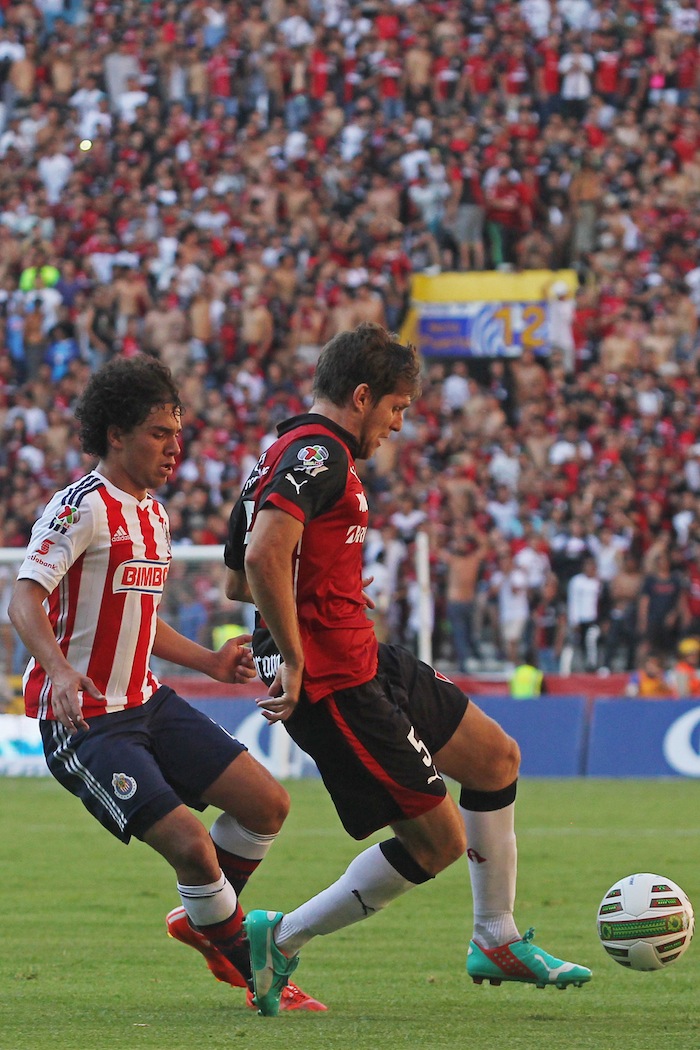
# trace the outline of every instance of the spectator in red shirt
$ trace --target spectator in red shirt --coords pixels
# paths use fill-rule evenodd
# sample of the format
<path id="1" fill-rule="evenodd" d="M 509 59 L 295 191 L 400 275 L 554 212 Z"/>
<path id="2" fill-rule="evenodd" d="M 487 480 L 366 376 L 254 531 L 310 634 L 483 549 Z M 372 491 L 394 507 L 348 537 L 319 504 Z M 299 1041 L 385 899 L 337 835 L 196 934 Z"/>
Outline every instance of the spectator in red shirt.
<path id="1" fill-rule="evenodd" d="M 393 36 L 386 40 L 384 47 L 384 52 L 377 65 L 378 79 L 378 94 L 383 115 L 388 124 L 399 120 L 403 117 L 405 110 L 404 96 L 405 76 L 399 41 Z"/>
<path id="2" fill-rule="evenodd" d="M 516 259 L 515 248 L 519 236 L 523 231 L 523 202 L 519 185 L 511 180 L 507 169 L 500 168 L 495 183 L 486 191 L 486 206 L 487 228 L 489 237 L 491 264 L 496 268 L 513 265 Z"/>

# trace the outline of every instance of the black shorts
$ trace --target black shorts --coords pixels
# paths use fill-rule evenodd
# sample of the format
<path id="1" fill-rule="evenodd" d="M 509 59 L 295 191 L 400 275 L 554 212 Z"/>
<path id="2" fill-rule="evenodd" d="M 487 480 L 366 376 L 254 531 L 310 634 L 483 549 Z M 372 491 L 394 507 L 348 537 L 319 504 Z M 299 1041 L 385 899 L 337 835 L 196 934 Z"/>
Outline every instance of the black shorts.
<path id="1" fill-rule="evenodd" d="M 446 794 L 445 785 L 431 758 L 450 740 L 467 710 L 468 698 L 453 683 L 400 647 L 380 644 L 377 676 L 363 685 L 339 691 L 313 705 L 303 695 L 296 710 L 285 726 L 293 740 L 314 759 L 347 833 L 359 840 L 398 820 L 414 818 L 434 808 Z"/>
<path id="2" fill-rule="evenodd" d="M 59 782 L 80 799 L 91 814 L 125 844 L 133 835 L 139 838 L 160 819 L 182 804 L 198 810 L 207 808 L 201 796 L 240 753 L 248 749 L 215 722 L 191 706 L 168 687 L 162 686 L 145 705 L 88 719 L 90 728 L 71 735 L 58 721 L 41 720 L 40 725 L 46 759 L 50 771 Z"/>

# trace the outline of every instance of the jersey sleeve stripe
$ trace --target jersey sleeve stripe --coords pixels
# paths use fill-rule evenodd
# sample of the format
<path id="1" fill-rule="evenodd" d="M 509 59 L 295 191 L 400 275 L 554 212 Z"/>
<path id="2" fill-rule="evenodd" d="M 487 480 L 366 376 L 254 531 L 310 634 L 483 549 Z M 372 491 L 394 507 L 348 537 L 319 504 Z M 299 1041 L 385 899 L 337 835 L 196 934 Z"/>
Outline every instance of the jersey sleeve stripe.
<path id="1" fill-rule="evenodd" d="M 262 507 L 269 503 L 274 505 L 276 508 L 286 512 L 300 522 L 305 523 L 306 518 L 302 508 L 298 506 L 278 493 L 274 492 L 267 495 L 260 507 Z"/>

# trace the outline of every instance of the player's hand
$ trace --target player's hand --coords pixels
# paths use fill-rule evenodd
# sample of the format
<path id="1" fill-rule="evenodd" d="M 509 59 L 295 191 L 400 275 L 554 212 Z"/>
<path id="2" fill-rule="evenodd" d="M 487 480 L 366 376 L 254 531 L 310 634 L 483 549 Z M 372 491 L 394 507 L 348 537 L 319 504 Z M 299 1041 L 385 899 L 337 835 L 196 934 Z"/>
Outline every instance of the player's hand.
<path id="1" fill-rule="evenodd" d="M 370 585 L 374 580 L 374 576 L 369 576 L 362 578 L 362 595 L 361 595 L 366 607 L 373 610 L 376 606 L 375 601 L 368 595 L 364 589 Z"/>
<path id="2" fill-rule="evenodd" d="M 52 689 L 51 704 L 56 719 L 72 734 L 82 730 L 89 730 L 89 725 L 85 719 L 82 710 L 82 695 L 86 693 L 98 701 L 106 702 L 106 698 L 91 679 L 74 671 L 70 671 L 65 674 L 52 679 Z"/>
<path id="3" fill-rule="evenodd" d="M 234 684 L 245 684 L 257 676 L 252 654 L 248 646 L 252 639 L 252 635 L 240 635 L 226 641 L 222 647 L 215 654 L 215 660 L 211 675 L 215 680 Z"/>
<path id="4" fill-rule="evenodd" d="M 282 662 L 270 687 L 266 697 L 257 698 L 256 703 L 262 714 L 268 722 L 273 723 L 280 721 L 286 721 L 293 713 L 296 708 L 301 690 L 302 678 L 302 669 L 290 668 Z"/>

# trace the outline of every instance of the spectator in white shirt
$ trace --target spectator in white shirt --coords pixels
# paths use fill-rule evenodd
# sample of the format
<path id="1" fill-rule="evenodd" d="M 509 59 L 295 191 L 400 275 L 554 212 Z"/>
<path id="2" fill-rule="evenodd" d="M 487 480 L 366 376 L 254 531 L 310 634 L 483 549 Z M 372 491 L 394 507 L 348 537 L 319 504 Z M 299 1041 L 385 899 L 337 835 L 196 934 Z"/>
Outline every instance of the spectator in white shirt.
<path id="1" fill-rule="evenodd" d="M 596 563 L 594 557 L 586 557 L 581 572 L 572 577 L 569 583 L 567 593 L 567 616 L 569 628 L 583 655 L 584 668 L 588 673 L 598 669 L 597 646 L 600 630 L 598 623 L 599 615 L 599 606 L 602 584 L 597 574 Z"/>
<path id="2" fill-rule="evenodd" d="M 288 47 L 303 47 L 312 43 L 314 39 L 314 30 L 308 21 L 300 14 L 298 5 L 294 3 L 287 4 L 288 14 L 279 24 L 279 29 Z"/>
<path id="3" fill-rule="evenodd" d="M 127 79 L 127 90 L 119 95 L 117 99 L 117 111 L 120 118 L 130 125 L 136 122 L 138 114 L 138 109 L 146 105 L 148 98 L 147 92 L 140 86 L 139 78 L 134 76 Z"/>
<path id="4" fill-rule="evenodd" d="M 456 361 L 450 373 L 445 379 L 442 385 L 442 405 L 444 410 L 450 412 L 463 408 L 471 396 L 469 376 L 467 366 L 464 361 Z"/>
<path id="5" fill-rule="evenodd" d="M 519 654 L 530 612 L 527 575 L 522 569 L 516 568 L 510 553 L 503 553 L 499 560 L 499 567 L 490 579 L 490 591 L 497 596 L 499 634 L 504 654 L 510 664 L 517 665 Z"/>
<path id="6" fill-rule="evenodd" d="M 38 162 L 37 169 L 39 177 L 45 188 L 48 204 L 55 205 L 60 201 L 61 194 L 73 171 L 73 163 L 62 144 L 56 139 L 52 139 L 43 155 Z"/>

